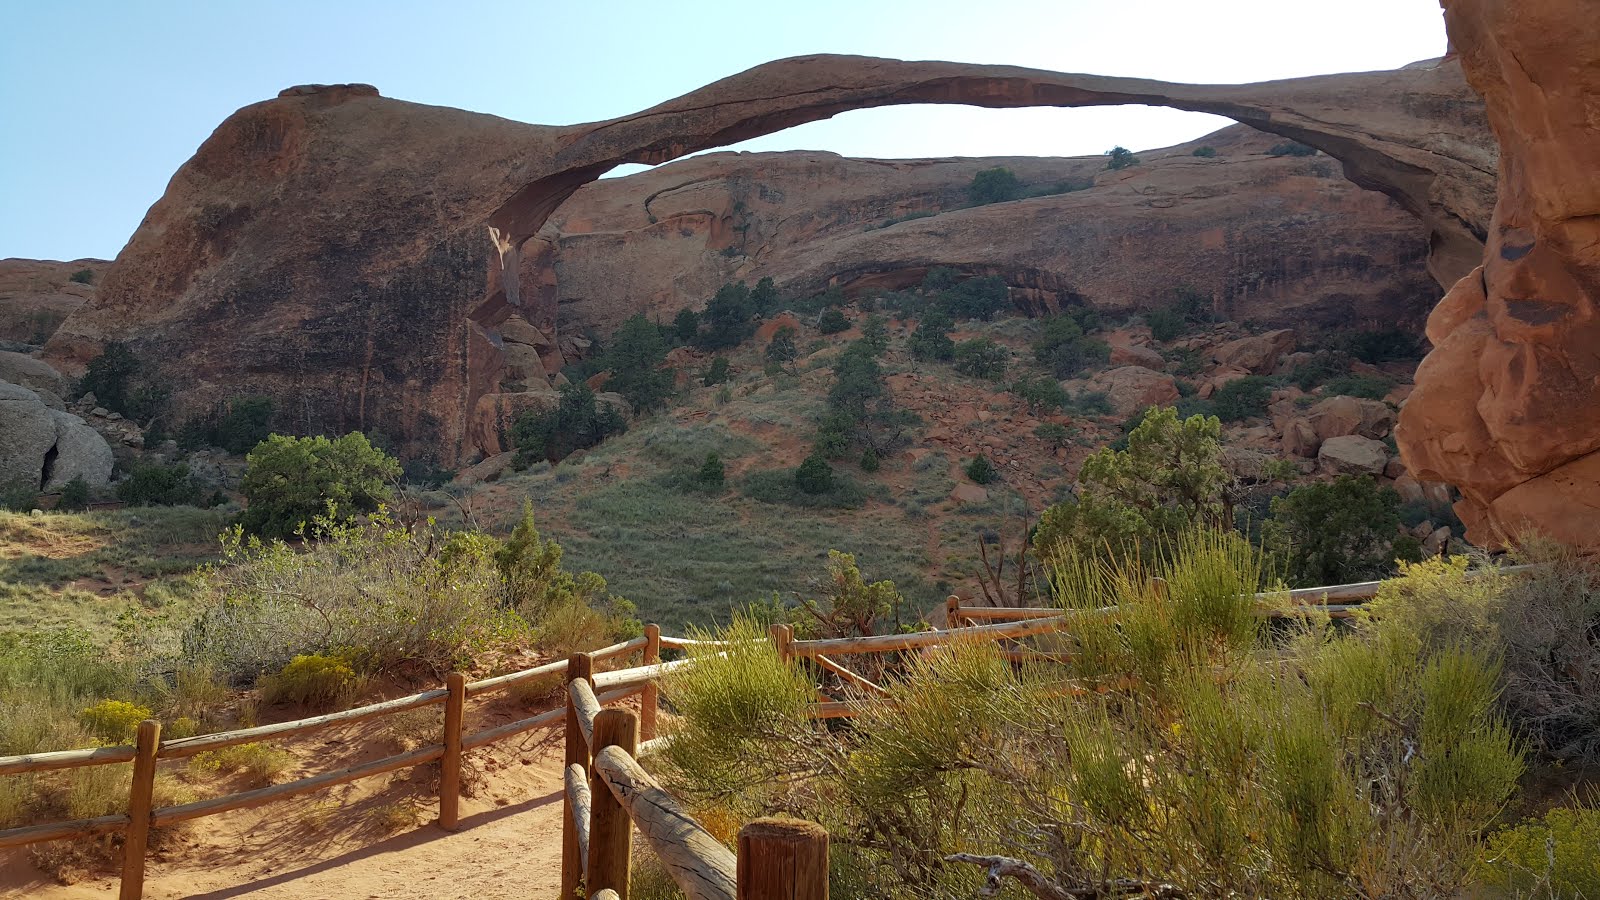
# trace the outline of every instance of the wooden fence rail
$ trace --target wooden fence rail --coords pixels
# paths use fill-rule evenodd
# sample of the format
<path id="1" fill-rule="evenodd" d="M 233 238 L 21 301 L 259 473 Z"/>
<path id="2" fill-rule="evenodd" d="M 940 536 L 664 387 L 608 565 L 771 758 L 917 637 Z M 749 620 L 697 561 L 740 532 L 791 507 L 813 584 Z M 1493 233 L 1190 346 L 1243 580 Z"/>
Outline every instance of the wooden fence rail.
<path id="1" fill-rule="evenodd" d="M 440 761 L 440 827 L 457 828 L 462 754 L 566 719 L 566 781 L 563 835 L 563 897 L 570 897 L 592 875 L 594 896 L 628 900 L 626 841 L 629 823 L 637 827 L 693 900 L 769 900 L 826 897 L 826 834 L 814 825 L 750 825 L 742 832 L 737 856 L 708 834 L 638 764 L 636 756 L 671 740 L 656 735 L 657 681 L 694 661 L 660 662 L 661 649 L 714 651 L 725 642 L 668 637 L 652 624 L 645 636 L 529 669 L 469 682 L 459 673 L 450 674 L 445 687 L 315 717 L 162 742 L 158 722 L 140 724 L 135 744 L 0 757 L 0 777 L 132 762 L 128 813 L 0 830 L 0 849 L 121 832 L 126 834 L 120 898 L 139 900 L 146 865 L 143 850 L 150 829 L 228 811 L 260 806 L 368 777 Z M 247 743 L 293 736 L 436 705 L 445 706 L 440 742 L 397 755 L 280 784 L 175 806 L 152 809 L 152 786 L 157 763 Z M 1009 640 L 1061 631 L 1075 617 L 1114 614 L 1115 610 L 967 607 L 954 597 L 946 604 L 946 630 L 840 639 L 794 640 L 788 627 L 774 628 L 773 638 L 783 658 L 807 658 L 858 693 L 855 699 L 814 704 L 811 715 L 819 718 L 852 717 L 884 689 L 830 657 L 927 648 L 959 639 Z M 466 701 L 554 675 L 568 681 L 564 707 L 467 734 L 463 727 Z M 1256 595 L 1320 607 L 1332 615 L 1347 615 L 1377 593 L 1380 581 Z M 594 665 L 643 651 L 641 666 L 596 674 Z M 609 710 L 606 705 L 641 695 L 641 711 Z M 775 880 L 763 874 L 769 865 L 791 873 Z M 1514 566 L 1492 571 L 1512 574 L 1532 567 Z M 1024 648 L 1010 653 L 1047 659 Z"/>

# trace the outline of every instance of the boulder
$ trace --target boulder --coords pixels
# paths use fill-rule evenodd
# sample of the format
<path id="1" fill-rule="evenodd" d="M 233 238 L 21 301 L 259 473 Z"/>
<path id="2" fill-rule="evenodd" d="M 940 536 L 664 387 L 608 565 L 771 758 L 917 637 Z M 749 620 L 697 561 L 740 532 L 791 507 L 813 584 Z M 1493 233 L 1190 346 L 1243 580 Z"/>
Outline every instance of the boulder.
<path id="1" fill-rule="evenodd" d="M 1112 343 L 1109 360 L 1111 365 L 1118 366 L 1134 365 L 1152 369 L 1159 369 L 1165 366 L 1166 362 L 1164 357 L 1157 351 L 1147 346 L 1137 345 L 1121 345 Z"/>
<path id="2" fill-rule="evenodd" d="M 1241 369 L 1253 374 L 1269 374 L 1276 368 L 1281 358 L 1295 349 L 1297 342 L 1297 335 L 1293 329 L 1280 329 L 1227 342 L 1213 350 L 1213 359 L 1220 364 Z"/>
<path id="3" fill-rule="evenodd" d="M 455 484 L 466 486 L 495 481 L 510 467 L 517 454 L 508 451 L 491 456 L 459 471 L 453 480 Z"/>
<path id="4" fill-rule="evenodd" d="M 470 427 L 474 441 L 480 446 L 492 448 L 493 455 L 509 449 L 509 445 L 503 447 L 500 439 L 508 434 L 513 421 L 524 411 L 531 409 L 546 411 L 555 409 L 560 401 L 560 393 L 553 389 L 532 391 L 490 394 L 480 398 L 474 409 L 474 417 Z"/>
<path id="5" fill-rule="evenodd" d="M 57 491 L 75 479 L 81 478 L 92 488 L 103 488 L 109 485 L 114 463 L 113 452 L 104 437 L 79 417 L 64 411 L 50 410 L 55 429 L 54 457 L 47 456 L 42 470 L 45 474 L 44 491 Z"/>
<path id="6" fill-rule="evenodd" d="M 1247 377 L 1251 373 L 1242 368 L 1230 366 L 1224 366 L 1214 371 L 1199 387 L 1197 392 L 1200 399 L 1209 399 L 1219 390 L 1228 383 Z"/>
<path id="7" fill-rule="evenodd" d="M 1322 442 L 1317 457 L 1320 469 L 1329 474 L 1381 475 L 1388 461 L 1388 448 L 1382 442 L 1357 435 L 1346 435 L 1331 438 Z"/>
<path id="8" fill-rule="evenodd" d="M 950 498 L 959 503 L 980 503 L 985 501 L 989 498 L 988 490 L 976 484 L 963 482 L 955 485 L 950 494 Z"/>
<path id="9" fill-rule="evenodd" d="M 1224 468 L 1231 474 L 1240 479 L 1257 482 L 1264 480 L 1264 471 L 1267 464 L 1276 458 L 1268 454 L 1239 447 L 1225 447 L 1222 453 L 1221 461 Z"/>
<path id="10" fill-rule="evenodd" d="M 55 446 L 57 427 L 51 411 L 32 390 L 6 382 L 0 382 L 0 486 L 21 483 L 38 490 L 44 482 L 44 461 L 51 448 Z"/>
<path id="11" fill-rule="evenodd" d="M 1288 421 L 1283 428 L 1282 448 L 1285 452 L 1295 456 L 1309 458 L 1316 456 L 1321 445 L 1321 440 L 1309 422 L 1303 418 L 1296 418 Z"/>
<path id="12" fill-rule="evenodd" d="M 1127 416 L 1139 412 L 1150 406 L 1174 403 L 1180 398 L 1175 379 L 1170 375 L 1138 366 L 1124 366 L 1097 374 L 1090 382 L 1096 390 L 1104 392 L 1117 414 Z"/>
<path id="13" fill-rule="evenodd" d="M 1394 479 L 1392 487 L 1397 493 L 1404 504 L 1421 504 L 1427 501 L 1422 484 L 1408 474 L 1402 474 Z"/>
<path id="14" fill-rule="evenodd" d="M 1439 556 L 1447 545 L 1452 535 L 1451 527 L 1441 525 L 1422 541 L 1422 549 L 1424 557 Z"/>
<path id="15" fill-rule="evenodd" d="M 48 363 L 26 354 L 0 350 L 0 380 L 24 387 L 37 392 L 45 390 L 58 397 L 67 390 L 67 380 Z"/>
<path id="16" fill-rule="evenodd" d="M 1325 399 L 1312 406 L 1308 413 L 1308 420 L 1320 439 L 1354 435 L 1377 439 L 1387 436 L 1393 427 L 1396 417 L 1394 412 L 1383 402 L 1340 395 Z"/>

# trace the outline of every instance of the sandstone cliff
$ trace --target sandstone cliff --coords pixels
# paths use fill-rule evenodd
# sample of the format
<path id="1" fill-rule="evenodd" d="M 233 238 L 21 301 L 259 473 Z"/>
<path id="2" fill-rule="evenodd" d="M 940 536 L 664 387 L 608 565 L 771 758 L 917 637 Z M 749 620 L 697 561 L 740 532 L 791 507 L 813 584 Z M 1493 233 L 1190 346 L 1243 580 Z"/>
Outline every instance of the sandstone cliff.
<path id="1" fill-rule="evenodd" d="M 66 262 L 10 258 L 0 260 L 0 341 L 28 344 L 43 344 L 67 317 L 95 296 L 96 286 L 111 265 L 108 260 L 82 259 Z M 75 275 L 88 270 L 88 282 L 72 280 Z"/>
<path id="2" fill-rule="evenodd" d="M 163 370 L 184 413 L 204 409 L 232 393 L 267 393 L 277 398 L 282 427 L 304 432 L 379 428 L 399 438 L 403 452 L 456 460 L 472 455 L 471 425 L 483 407 L 495 408 L 508 364 L 504 336 L 516 330 L 542 360 L 568 337 L 555 332 L 555 293 L 531 278 L 544 269 L 536 236 L 552 213 L 578 189 L 624 161 L 655 163 L 853 109 L 903 103 L 962 103 L 994 107 L 1150 104 L 1217 113 L 1318 148 L 1340 159 L 1350 180 L 1382 191 L 1422 220 L 1429 235 L 1431 272 L 1444 284 L 1466 271 L 1486 228 L 1494 159 L 1477 102 L 1453 63 L 1239 86 L 1199 86 L 978 65 L 813 55 L 763 65 L 643 112 L 604 122 L 554 128 L 380 98 L 370 86 L 304 87 L 242 110 L 224 122 L 177 174 L 126 247 L 95 297 L 52 338 L 47 356 L 66 370 L 82 364 L 105 340 L 124 339 Z"/>
<path id="3" fill-rule="evenodd" d="M 1481 265 L 1455 285 L 1431 316 L 1426 330 L 1435 348 L 1418 369 L 1415 389 L 1401 417 L 1397 440 L 1408 465 L 1421 476 L 1454 483 L 1465 495 L 1457 509 L 1476 544 L 1505 543 L 1532 529 L 1579 547 L 1600 547 L 1600 277 L 1600 18 L 1590 0 L 1548 0 L 1511 4 L 1486 0 L 1445 0 L 1447 26 L 1472 84 L 1486 98 L 1489 118 L 1501 149 L 1498 197 Z"/>
<path id="4" fill-rule="evenodd" d="M 1104 157 L 884 160 L 850 159 L 826 153 L 712 154 L 585 186 L 559 208 L 539 234 L 526 280 L 553 294 L 563 331 L 588 325 L 603 334 L 640 310 L 666 321 L 683 306 L 698 306 L 726 281 L 772 277 L 786 295 L 804 296 L 838 284 L 850 293 L 914 286 L 933 265 L 1005 279 L 1018 306 L 1035 314 L 1079 303 L 1123 314 L 1171 302 L 1175 288 L 1185 285 L 1211 297 L 1224 318 L 1273 326 L 1346 328 L 1375 321 L 1417 329 L 1440 294 L 1426 270 L 1427 240 L 1421 224 L 1384 195 L 1357 188 L 1331 159 L 1267 155 L 1282 139 L 1236 125 L 1183 146 L 1140 154 L 1139 167 L 1108 172 Z M 1028 191 L 1074 187 L 1074 191 L 972 207 L 965 192 L 975 173 L 997 165 L 1014 171 Z M 1213 148 L 1214 158 L 1192 155 L 1201 146 Z"/>

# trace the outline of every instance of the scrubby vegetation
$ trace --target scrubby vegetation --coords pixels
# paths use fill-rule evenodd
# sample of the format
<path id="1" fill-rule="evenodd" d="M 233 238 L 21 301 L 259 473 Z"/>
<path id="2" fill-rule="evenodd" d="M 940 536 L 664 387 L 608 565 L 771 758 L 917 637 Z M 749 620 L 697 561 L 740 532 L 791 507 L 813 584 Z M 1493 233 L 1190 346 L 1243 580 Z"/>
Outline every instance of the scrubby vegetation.
<path id="1" fill-rule="evenodd" d="M 1497 662 L 1483 649 L 1420 642 L 1403 616 L 1387 616 L 1342 632 L 1315 618 L 1299 619 L 1286 632 L 1264 630 L 1250 595 L 1273 580 L 1264 558 L 1237 537 L 1201 532 L 1179 537 L 1161 555 L 1109 568 L 1083 557 L 1062 556 L 1050 570 L 1056 596 L 1080 613 L 1063 636 L 1073 653 L 1060 663 L 1012 666 L 988 644 L 959 644 L 893 661 L 877 676 L 889 692 L 842 727 L 809 721 L 804 707 L 817 699 L 816 679 L 803 663 L 780 659 L 754 619 L 739 619 L 721 635 L 731 643 L 723 655 L 705 651 L 667 683 L 666 694 L 680 714 L 663 770 L 675 789 L 713 819 L 785 811 L 826 824 L 833 839 L 833 889 L 841 895 L 898 898 L 974 895 L 988 877 L 1012 896 L 1452 896 L 1473 883 L 1485 848 L 1512 845 L 1510 836 L 1483 841 L 1514 794 L 1526 761 L 1497 697 Z M 1573 825 L 1554 822 L 1571 844 Z"/>
<path id="2" fill-rule="evenodd" d="M 621 413 L 609 404 L 598 401 L 593 391 L 581 383 L 562 387 L 556 409 L 543 411 L 530 409 L 520 414 L 512 424 L 510 438 L 517 452 L 516 463 L 524 467 L 538 461 L 557 462 L 579 450 L 596 446 L 609 437 L 626 431 L 626 423 Z"/>
<path id="3" fill-rule="evenodd" d="M 321 436 L 306 438 L 272 435 L 249 453 L 241 491 L 249 503 L 239 522 L 247 532 L 270 538 L 286 538 L 295 535 L 322 516 L 336 522 L 347 521 L 356 514 L 373 512 L 389 497 L 392 483 L 402 474 L 398 461 L 372 446 L 363 433 L 355 432 L 333 440 Z"/>

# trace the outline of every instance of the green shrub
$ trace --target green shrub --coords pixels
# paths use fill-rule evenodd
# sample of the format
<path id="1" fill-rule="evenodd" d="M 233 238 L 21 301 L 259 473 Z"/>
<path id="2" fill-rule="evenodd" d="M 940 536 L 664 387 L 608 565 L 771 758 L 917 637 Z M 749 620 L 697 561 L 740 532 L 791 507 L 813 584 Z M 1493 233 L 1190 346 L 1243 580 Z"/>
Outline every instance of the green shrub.
<path id="1" fill-rule="evenodd" d="M 728 381 L 730 377 L 730 367 L 727 358 L 722 356 L 716 356 L 712 361 L 707 370 L 703 373 L 701 381 L 703 385 L 708 387 L 722 384 Z"/>
<path id="2" fill-rule="evenodd" d="M 842 310 L 836 307 L 829 307 L 822 312 L 818 320 L 817 325 L 819 332 L 825 335 L 837 334 L 849 330 L 851 323 Z"/>
<path id="3" fill-rule="evenodd" d="M 890 344 L 886 320 L 880 315 L 868 315 L 863 321 L 861 337 L 858 342 L 874 357 L 881 357 L 887 350 Z"/>
<path id="4" fill-rule="evenodd" d="M 1324 383 L 1348 374 L 1350 370 L 1350 360 L 1347 354 L 1337 351 L 1322 351 L 1317 353 L 1308 361 L 1297 365 L 1290 374 L 1290 378 L 1302 391 L 1309 391 Z"/>
<path id="5" fill-rule="evenodd" d="M 705 350 L 716 350 L 727 349 L 738 345 L 753 335 L 757 328 L 757 310 L 749 289 L 741 282 L 724 284 L 707 304 L 699 319 L 701 328 L 696 337 L 696 343 Z"/>
<path id="6" fill-rule="evenodd" d="M 1342 395 L 1377 400 L 1383 399 L 1393 387 L 1394 381 L 1386 376 L 1376 375 L 1345 375 L 1328 380 L 1323 386 L 1323 393 L 1327 396 L 1335 396 Z"/>
<path id="7" fill-rule="evenodd" d="M 967 189 L 968 197 L 974 205 L 982 205 L 1013 200 L 1017 199 L 1022 194 L 1021 184 L 1015 173 L 1003 166 L 979 171 L 973 178 Z"/>
<path id="8" fill-rule="evenodd" d="M 881 461 L 878 452 L 874 449 L 870 447 L 863 450 L 859 463 L 860 467 L 864 472 L 871 473 L 879 471 L 881 467 Z"/>
<path id="9" fill-rule="evenodd" d="M 612 343 L 599 358 L 598 365 L 612 374 L 604 387 L 623 396 L 636 411 L 646 412 L 659 408 L 673 392 L 674 376 L 670 370 L 663 368 L 668 348 L 667 340 L 660 327 L 639 313 L 624 321 L 612 338 Z"/>
<path id="10" fill-rule="evenodd" d="M 74 271 L 69 277 L 69 280 L 73 282 L 88 285 L 93 283 L 94 274 L 92 270 L 87 268 Z"/>
<path id="11" fill-rule="evenodd" d="M 741 490 L 746 497 L 759 502 L 811 509 L 854 509 L 863 506 L 868 501 L 868 492 L 858 481 L 838 472 L 832 472 L 825 490 L 813 493 L 801 488 L 796 477 L 798 470 L 782 469 L 748 473 L 742 481 Z"/>
<path id="12" fill-rule="evenodd" d="M 996 381 L 1004 377 L 1010 358 L 1010 351 L 1005 347 L 988 338 L 978 338 L 964 341 L 956 346 L 954 352 L 954 366 L 957 372 L 973 377 Z"/>
<path id="13" fill-rule="evenodd" d="M 116 492 L 118 499 L 130 505 L 141 506 L 199 506 L 205 491 L 191 476 L 187 464 L 135 463 L 135 464 L 125 479 L 117 485 Z"/>
<path id="14" fill-rule="evenodd" d="M 802 462 L 794 473 L 794 484 L 804 493 L 816 495 L 827 492 L 833 486 L 833 473 L 831 465 L 821 456 L 814 454 Z"/>
<path id="15" fill-rule="evenodd" d="M 1394 360 L 1412 360 L 1421 355 L 1418 337 L 1412 332 L 1397 328 L 1390 328 L 1371 331 L 1360 331 L 1345 335 L 1341 341 L 1342 348 L 1357 360 L 1375 365 Z"/>
<path id="16" fill-rule="evenodd" d="M 955 345 L 949 334 L 954 324 L 948 314 L 936 307 L 929 307 L 923 313 L 917 327 L 908 340 L 908 348 L 915 359 L 922 360 L 948 361 L 954 358 Z"/>
<path id="17" fill-rule="evenodd" d="M 106 744 L 114 745 L 131 743 L 140 722 L 153 716 L 150 708 L 126 701 L 107 699 L 86 708 L 79 713 L 79 722 Z"/>
<path id="18" fill-rule="evenodd" d="M 725 469 L 721 458 L 714 452 L 708 454 L 696 475 L 696 481 L 704 489 L 720 492 L 725 487 Z"/>
<path id="19" fill-rule="evenodd" d="M 1230 381 L 1217 389 L 1210 399 L 1210 403 L 1216 414 L 1223 422 L 1236 422 L 1244 419 L 1266 415 L 1273 387 L 1272 382 L 1263 376 L 1250 375 Z"/>
<path id="20" fill-rule="evenodd" d="M 999 479 L 999 472 L 986 455 L 980 454 L 969 462 L 964 468 L 967 477 L 975 483 L 982 485 L 989 484 Z"/>
<path id="21" fill-rule="evenodd" d="M 1057 447 L 1065 446 L 1071 441 L 1072 433 L 1066 426 L 1053 422 L 1046 422 L 1041 424 L 1034 429 L 1035 436 Z"/>
<path id="22" fill-rule="evenodd" d="M 276 674 L 263 677 L 258 683 L 262 700 L 267 703 L 288 702 L 314 709 L 330 709 L 348 704 L 362 687 L 363 681 L 357 674 L 349 660 L 337 654 L 310 653 L 296 656 Z"/>
<path id="23" fill-rule="evenodd" d="M 1113 410 L 1109 397 L 1105 392 L 1091 391 L 1082 391 L 1074 397 L 1067 408 L 1085 416 L 1106 416 L 1112 414 Z"/>
<path id="24" fill-rule="evenodd" d="M 1125 148 L 1118 146 L 1107 152 L 1108 160 L 1106 168 L 1113 170 L 1119 170 L 1138 165 L 1140 161 L 1138 157 Z"/>
<path id="25" fill-rule="evenodd" d="M 1283 156 L 1304 157 L 1315 156 L 1318 152 L 1315 148 L 1293 141 L 1288 141 L 1273 145 L 1267 152 L 1269 156 L 1279 157 Z"/>
<path id="26" fill-rule="evenodd" d="M 1182 335 L 1187 329 L 1187 323 L 1179 313 L 1170 308 L 1158 308 L 1145 313 L 1144 318 L 1151 331 L 1152 339 L 1163 342 L 1173 340 Z"/>
<path id="27" fill-rule="evenodd" d="M 55 509 L 62 512 L 81 511 L 88 508 L 90 499 L 90 490 L 86 481 L 80 475 L 68 482 L 61 490 Z"/>
<path id="28" fill-rule="evenodd" d="M 966 279 L 938 293 L 938 301 L 953 317 L 985 321 L 990 320 L 1009 306 L 1009 290 L 1004 280 L 997 276 L 986 276 Z"/>
<path id="29" fill-rule="evenodd" d="M 1092 364 L 1103 364 L 1109 359 L 1110 347 L 1103 342 L 1085 335 L 1085 330 L 1075 316 L 1063 314 L 1048 319 L 1032 344 L 1032 349 L 1037 360 L 1048 368 L 1059 378 L 1074 378 Z"/>
<path id="30" fill-rule="evenodd" d="M 691 309 L 685 307 L 677 313 L 673 321 L 672 330 L 673 335 L 680 344 L 688 344 L 693 343 L 699 332 L 700 324 L 700 315 Z"/>
<path id="31" fill-rule="evenodd" d="M 1554 808 L 1540 818 L 1529 820 L 1520 825 L 1503 829 L 1491 835 L 1481 852 L 1478 873 L 1489 886 L 1509 890 L 1514 897 L 1541 897 L 1600 898 L 1600 824 L 1600 810 L 1590 805 L 1577 808 Z"/>
<path id="32" fill-rule="evenodd" d="M 523 468 L 537 461 L 559 462 L 578 450 L 596 446 L 610 436 L 623 433 L 627 427 L 621 413 L 613 406 L 598 402 L 593 391 L 579 382 L 562 387 L 557 407 L 549 411 L 526 410 L 513 421 L 510 435 L 512 444 L 517 450 L 516 465 Z"/>
<path id="33" fill-rule="evenodd" d="M 1399 496 L 1390 488 L 1381 488 L 1370 478 L 1345 475 L 1331 482 L 1306 485 L 1272 501 L 1270 518 L 1262 526 L 1266 543 L 1287 562 L 1287 574 L 1292 585 L 1305 587 L 1358 582 L 1387 576 L 1394 571 L 1395 557 L 1393 545 L 1398 533 Z"/>
<path id="34" fill-rule="evenodd" d="M 109 409 L 127 414 L 134 387 L 134 377 L 141 369 L 140 363 L 126 343 L 113 341 L 105 345 L 100 355 L 88 363 L 85 373 L 76 384 L 76 394 L 94 393 L 98 403 Z"/>
<path id="35" fill-rule="evenodd" d="M 30 484 L 26 481 L 14 480 L 0 485 L 0 509 L 15 512 L 29 512 L 38 506 L 38 484 Z"/>
<path id="36" fill-rule="evenodd" d="M 795 343 L 796 330 L 790 326 L 784 324 L 775 331 L 765 351 L 765 358 L 778 364 L 792 362 L 798 357 L 798 350 Z"/>
<path id="37" fill-rule="evenodd" d="M 1212 158 L 1217 156 L 1217 150 L 1213 147 L 1207 145 L 1196 148 L 1192 153 L 1191 156 L 1202 158 Z"/>
<path id="38" fill-rule="evenodd" d="M 1021 378 L 1012 384 L 1009 390 L 1027 405 L 1033 414 L 1047 414 L 1064 408 L 1071 402 L 1071 398 L 1057 380 L 1047 376 Z"/>
<path id="39" fill-rule="evenodd" d="M 239 522 L 248 533 L 277 538 L 291 537 L 321 515 L 340 521 L 361 513 L 374 512 L 391 494 L 390 484 L 401 476 L 401 467 L 396 460 L 371 445 L 364 434 L 354 432 L 331 441 L 321 436 L 306 438 L 272 435 L 249 453 L 241 488 L 248 504 Z"/>
<path id="40" fill-rule="evenodd" d="M 246 453 L 270 435 L 274 405 L 271 397 L 261 396 L 235 397 L 228 402 L 216 428 L 214 444 L 232 453 L 239 454 Z"/>
<path id="41" fill-rule="evenodd" d="M 760 279 L 750 293 L 750 300 L 755 309 L 758 316 L 769 316 L 777 311 L 782 301 L 773 278 L 768 276 Z"/>

